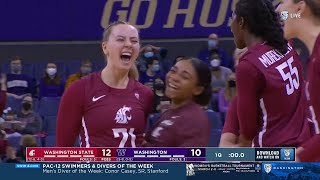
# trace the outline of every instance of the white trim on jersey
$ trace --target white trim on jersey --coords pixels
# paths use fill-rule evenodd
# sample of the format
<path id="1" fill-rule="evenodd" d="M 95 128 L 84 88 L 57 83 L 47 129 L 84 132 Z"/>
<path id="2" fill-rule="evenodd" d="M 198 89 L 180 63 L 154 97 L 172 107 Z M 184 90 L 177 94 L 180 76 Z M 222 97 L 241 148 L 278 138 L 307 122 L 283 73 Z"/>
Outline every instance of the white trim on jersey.
<path id="1" fill-rule="evenodd" d="M 310 114 L 311 112 L 311 117 L 312 119 L 311 120 L 314 125 L 315 133 L 318 134 L 320 133 L 318 121 L 317 121 L 313 106 L 309 106 Z"/>
<path id="2" fill-rule="evenodd" d="M 262 111 L 263 115 L 263 125 L 262 129 L 259 133 L 258 142 L 260 147 L 262 147 L 262 142 L 264 133 L 268 130 L 266 130 L 267 128 L 267 113 L 263 99 L 262 97 L 260 100 L 260 107 Z"/>
<path id="3" fill-rule="evenodd" d="M 309 106 L 309 110 L 311 115 L 311 119 L 312 117 L 311 121 L 314 125 L 314 129 L 316 134 L 319 134 L 320 132 L 318 123 L 317 118 L 315 114 L 313 106 L 311 106 L 313 105 Z M 309 85 L 309 82 L 306 81 L 305 89 L 305 93 L 306 95 L 307 101 L 310 101 Z M 308 120 L 310 121 L 309 117 Z"/>
<path id="4" fill-rule="evenodd" d="M 134 132 L 134 128 L 130 128 L 129 135 L 131 135 L 131 141 L 132 147 L 134 147 L 135 149 L 136 145 L 135 146 L 136 135 L 132 132 Z"/>
<path id="5" fill-rule="evenodd" d="M 84 117 L 82 117 L 82 124 L 84 131 L 86 146 L 84 147 L 89 148 L 90 146 L 89 139 L 88 130 L 87 130 L 85 122 Z"/>
<path id="6" fill-rule="evenodd" d="M 82 139 L 80 133 L 79 136 L 79 146 L 82 147 Z"/>

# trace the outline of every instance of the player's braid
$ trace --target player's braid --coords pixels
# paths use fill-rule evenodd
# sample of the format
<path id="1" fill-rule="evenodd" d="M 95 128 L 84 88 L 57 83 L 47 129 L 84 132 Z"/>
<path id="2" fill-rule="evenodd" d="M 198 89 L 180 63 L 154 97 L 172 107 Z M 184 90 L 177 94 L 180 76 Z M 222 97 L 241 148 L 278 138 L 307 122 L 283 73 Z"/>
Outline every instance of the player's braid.
<path id="1" fill-rule="evenodd" d="M 236 12 L 237 18 L 243 17 L 245 21 L 245 24 L 250 32 L 258 37 L 262 37 L 264 41 L 266 41 L 268 45 L 276 49 L 283 54 L 287 51 L 287 43 L 283 36 L 283 31 L 280 24 L 277 13 L 275 13 L 274 8 L 271 2 L 267 0 L 241 0 L 237 3 Z"/>
<path id="2" fill-rule="evenodd" d="M 279 17 L 277 13 L 275 12 L 274 7 L 271 2 L 270 2 L 267 0 L 263 0 L 261 1 L 266 1 L 265 5 L 266 5 L 267 16 L 270 22 L 266 29 L 265 38 L 267 40 L 267 44 L 273 47 L 283 54 L 285 54 L 287 51 L 287 41 L 284 37 L 284 33 L 282 28 L 281 27 Z"/>

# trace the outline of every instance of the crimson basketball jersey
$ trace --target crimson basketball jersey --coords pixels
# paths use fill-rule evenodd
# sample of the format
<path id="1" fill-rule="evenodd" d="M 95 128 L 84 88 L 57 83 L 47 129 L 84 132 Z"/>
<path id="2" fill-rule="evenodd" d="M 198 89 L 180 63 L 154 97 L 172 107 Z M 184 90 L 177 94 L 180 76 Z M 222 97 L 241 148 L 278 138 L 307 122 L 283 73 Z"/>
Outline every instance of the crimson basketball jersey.
<path id="1" fill-rule="evenodd" d="M 254 130 L 255 132 L 253 143 L 254 146 L 263 147 L 292 146 L 298 146 L 311 137 L 310 130 L 310 125 L 305 115 L 306 100 L 303 88 L 303 72 L 301 63 L 299 57 L 289 44 L 287 53 L 283 55 L 266 44 L 259 44 L 250 48 L 242 57 L 239 64 L 249 66 L 256 73 L 248 75 L 255 76 L 260 79 L 261 84 L 258 85 L 261 87 L 255 87 L 257 96 L 252 98 L 256 98 L 255 104 L 250 107 L 241 107 L 244 108 L 257 108 L 258 115 L 256 120 L 250 121 L 252 122 L 256 121 L 258 129 Z M 242 128 L 251 125 L 248 125 L 247 119 L 244 119 L 245 116 L 250 118 L 250 114 L 244 115 L 240 113 L 246 113 L 238 110 L 240 126 L 240 134 L 245 133 Z M 239 92 L 238 98 L 238 107 L 244 104 L 245 100 Z M 236 87 L 245 89 L 248 82 L 237 82 L 237 84 L 243 83 Z M 237 72 L 237 76 L 244 75 Z M 239 91 L 243 91 L 243 89 L 238 89 Z M 239 100 L 243 102 L 239 104 Z"/>
<path id="2" fill-rule="evenodd" d="M 239 136 L 239 122 L 237 114 L 237 96 L 233 97 L 235 98 L 232 98 L 228 108 L 222 133 L 231 133 L 237 136 Z"/>
<path id="3" fill-rule="evenodd" d="M 320 133 L 319 127 L 320 123 L 320 78 L 320 33 L 319 35 L 314 46 L 313 52 L 311 53 L 308 64 L 307 73 L 307 81 L 306 86 L 307 91 L 306 92 L 308 100 L 309 105 L 308 107 L 311 113 L 311 118 L 313 122 L 315 127 L 315 131 L 317 134 Z"/>
<path id="4" fill-rule="evenodd" d="M 207 115 L 200 105 L 193 102 L 176 109 L 170 109 L 163 113 L 155 123 L 153 127 L 146 133 L 146 141 L 147 143 L 143 146 L 150 147 L 205 147 L 209 145 L 210 134 L 211 126 L 208 119 Z"/>
<path id="5" fill-rule="evenodd" d="M 316 41 L 312 54 L 310 56 L 308 64 L 307 75 L 307 95 L 309 106 L 308 105 L 308 110 L 310 110 L 311 114 L 311 118 L 315 128 L 317 135 L 316 135 L 309 140 L 304 144 L 303 145 L 304 151 L 301 152 L 298 156 L 302 162 L 311 162 L 309 161 L 318 162 L 320 161 L 320 151 L 319 153 L 320 145 L 320 136 L 319 132 L 320 124 L 320 94 L 319 96 L 320 88 L 320 33 Z"/>
<path id="6" fill-rule="evenodd" d="M 297 155 L 299 158 L 301 162 L 320 162 L 320 150 L 319 152 L 320 146 L 320 134 L 317 134 L 314 136 L 305 143 L 302 145 L 303 149 L 304 150 Z"/>
<path id="7" fill-rule="evenodd" d="M 141 146 L 143 139 L 143 135 L 148 114 L 151 111 L 153 94 L 149 88 L 130 78 L 126 89 L 119 89 L 111 88 L 102 81 L 101 76 L 101 71 L 90 75 L 73 83 L 67 90 L 63 96 L 60 105 L 57 123 L 57 146 L 73 146 L 76 137 L 80 134 L 80 145 L 83 147 L 134 147 Z"/>

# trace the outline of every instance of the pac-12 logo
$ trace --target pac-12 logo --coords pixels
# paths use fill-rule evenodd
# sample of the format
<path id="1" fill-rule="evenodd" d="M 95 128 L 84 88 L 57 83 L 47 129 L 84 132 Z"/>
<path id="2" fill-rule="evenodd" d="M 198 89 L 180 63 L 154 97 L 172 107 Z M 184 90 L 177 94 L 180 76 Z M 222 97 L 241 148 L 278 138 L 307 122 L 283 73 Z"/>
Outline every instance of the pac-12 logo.
<path id="1" fill-rule="evenodd" d="M 194 169 L 194 165 L 192 164 L 186 164 L 186 176 L 194 176 L 195 174 Z"/>
<path id="2" fill-rule="evenodd" d="M 295 150 L 291 149 L 287 148 L 289 149 L 281 149 L 281 160 L 293 161 L 294 159 L 294 151 Z"/>
<path id="3" fill-rule="evenodd" d="M 290 155 L 291 150 L 289 149 L 285 149 L 284 151 L 284 155 L 287 157 L 291 156 Z"/>
<path id="4" fill-rule="evenodd" d="M 284 21 L 285 21 L 290 18 L 301 18 L 301 17 L 300 13 L 290 13 L 287 11 L 281 11 L 280 16 L 281 20 Z"/>
<path id="5" fill-rule="evenodd" d="M 280 14 L 280 16 L 282 21 L 286 21 L 288 19 L 289 15 L 288 11 L 282 11 Z"/>
<path id="6" fill-rule="evenodd" d="M 29 155 L 30 157 L 31 155 L 31 157 L 35 155 L 35 150 L 30 150 Z"/>
<path id="7" fill-rule="evenodd" d="M 267 174 L 271 172 L 272 168 L 272 164 L 264 164 L 264 169 Z"/>

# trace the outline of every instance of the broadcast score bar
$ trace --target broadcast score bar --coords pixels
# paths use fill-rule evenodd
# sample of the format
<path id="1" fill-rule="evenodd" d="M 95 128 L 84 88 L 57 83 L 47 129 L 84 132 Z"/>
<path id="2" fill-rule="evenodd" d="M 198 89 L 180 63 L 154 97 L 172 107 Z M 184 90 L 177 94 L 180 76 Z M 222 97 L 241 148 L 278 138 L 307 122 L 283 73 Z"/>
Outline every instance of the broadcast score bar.
<path id="1" fill-rule="evenodd" d="M 295 161 L 295 148 L 51 148 L 33 147 L 31 148 L 27 148 L 26 157 L 26 162 L 207 162 L 230 162 L 239 161 L 244 162 L 267 161 Z"/>

